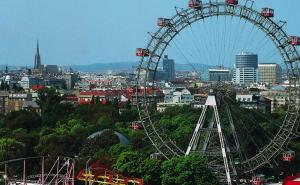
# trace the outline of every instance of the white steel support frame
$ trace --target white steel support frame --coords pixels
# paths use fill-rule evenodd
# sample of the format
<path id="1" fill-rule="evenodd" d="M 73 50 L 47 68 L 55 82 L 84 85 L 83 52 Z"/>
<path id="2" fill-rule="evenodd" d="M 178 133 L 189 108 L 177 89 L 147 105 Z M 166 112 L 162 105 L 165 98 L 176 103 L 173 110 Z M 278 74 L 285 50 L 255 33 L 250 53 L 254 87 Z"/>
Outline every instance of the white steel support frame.
<path id="1" fill-rule="evenodd" d="M 192 149 L 195 150 L 196 150 L 196 148 L 198 144 L 200 136 L 200 128 L 202 128 L 204 123 L 206 112 L 208 105 L 205 105 L 202 111 L 201 115 L 199 119 L 196 127 L 194 131 L 194 133 L 192 137 L 189 145 L 185 154 L 186 156 L 189 155 Z"/>
<path id="2" fill-rule="evenodd" d="M 218 132 L 221 146 L 222 154 L 223 159 L 226 172 L 226 176 L 228 184 L 228 185 L 232 185 L 232 181 L 231 180 L 229 167 L 227 153 L 226 154 L 226 149 L 224 140 L 224 136 L 222 130 L 219 116 L 217 106 L 218 105 L 214 105 L 213 108 L 214 109 L 214 113 L 217 125 Z"/>
<path id="3" fill-rule="evenodd" d="M 205 105 L 203 109 L 197 125 L 194 131 L 194 133 L 191 140 L 185 155 L 187 155 L 186 156 L 190 154 L 192 150 L 196 150 L 200 137 L 201 130 L 203 127 L 205 121 L 205 117 L 207 110 L 208 106 L 213 108 L 213 119 L 211 123 L 210 124 L 210 129 L 211 127 L 211 130 L 216 123 L 220 143 L 221 147 L 220 149 L 222 153 L 223 163 L 224 161 L 224 166 L 226 174 L 226 177 L 228 185 L 232 185 L 232 181 L 230 173 L 229 162 L 229 158 L 227 154 L 227 148 L 225 144 L 225 138 L 223 133 L 217 106 L 216 99 L 214 95 L 210 95 L 207 99 Z M 208 131 L 209 132 L 207 137 L 209 138 L 211 133 Z M 207 142 L 205 140 L 204 145 L 207 145 Z"/>

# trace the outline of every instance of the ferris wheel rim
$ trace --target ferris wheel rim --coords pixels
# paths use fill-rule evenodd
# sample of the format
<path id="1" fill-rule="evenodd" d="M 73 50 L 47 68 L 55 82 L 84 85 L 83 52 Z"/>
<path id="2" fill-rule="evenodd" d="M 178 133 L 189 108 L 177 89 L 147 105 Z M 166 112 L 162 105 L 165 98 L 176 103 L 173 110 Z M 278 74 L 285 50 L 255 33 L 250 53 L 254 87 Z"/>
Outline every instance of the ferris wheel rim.
<path id="1" fill-rule="evenodd" d="M 272 41 L 277 48 L 288 70 L 288 74 L 290 82 L 289 103 L 285 118 L 279 130 L 276 135 L 269 144 L 266 144 L 262 150 L 254 156 L 242 162 L 242 168 L 244 172 L 251 172 L 261 167 L 267 163 L 281 152 L 280 148 L 284 147 L 290 141 L 290 136 L 293 132 L 297 124 L 299 110 L 296 106 L 296 102 L 292 102 L 292 99 L 299 95 L 299 90 L 296 86 L 297 81 L 299 81 L 299 71 L 298 64 L 300 60 L 298 52 L 294 46 L 288 43 L 289 37 L 283 29 L 284 24 L 277 23 L 271 19 L 263 16 L 257 11 L 246 5 L 230 5 L 220 2 L 203 4 L 201 9 L 186 8 L 179 12 L 170 19 L 173 25 L 170 27 L 163 27 L 158 29 L 151 37 L 151 39 L 145 48 L 152 52 L 148 58 L 143 56 L 137 70 L 137 92 L 141 85 L 146 89 L 148 81 L 146 77 L 139 85 L 140 74 L 142 70 L 145 70 L 147 75 L 148 75 L 150 71 L 156 71 L 158 64 L 170 42 L 183 30 L 188 26 L 198 21 L 217 16 L 232 16 L 241 18 L 251 23 L 265 33 Z M 183 155 L 182 151 L 177 147 L 175 143 L 167 141 L 160 134 L 153 124 L 149 112 L 147 102 L 147 93 L 145 89 L 141 98 L 136 94 L 137 104 L 137 108 L 139 112 L 140 119 L 147 135 L 150 140 L 155 147 L 162 155 L 168 159 L 173 156 L 178 156 Z M 278 143 L 278 139 L 283 139 L 284 141 Z M 150 121 L 148 126 L 145 121 Z M 270 28 L 265 28 L 267 24 Z M 282 138 L 282 134 L 284 134 L 285 138 Z M 154 138 L 155 134 L 159 138 Z M 274 148 L 277 144 L 278 146 Z"/>

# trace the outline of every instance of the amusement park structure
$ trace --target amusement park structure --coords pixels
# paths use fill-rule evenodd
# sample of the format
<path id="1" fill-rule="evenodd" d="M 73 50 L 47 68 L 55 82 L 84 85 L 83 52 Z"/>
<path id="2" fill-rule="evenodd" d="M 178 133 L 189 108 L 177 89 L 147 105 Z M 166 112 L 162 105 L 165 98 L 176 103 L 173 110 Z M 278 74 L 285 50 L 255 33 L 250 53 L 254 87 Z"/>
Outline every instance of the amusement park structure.
<path id="1" fill-rule="evenodd" d="M 194 154 L 203 155 L 211 158 L 210 166 L 215 173 L 220 175 L 220 179 L 221 183 L 230 185 L 239 182 L 239 175 L 253 175 L 251 182 L 255 185 L 259 185 L 263 184 L 265 180 L 263 175 L 255 175 L 257 170 L 271 163 L 278 155 L 282 155 L 282 161 L 292 161 L 295 157 L 295 152 L 287 150 L 287 146 L 291 139 L 298 137 L 299 131 L 299 107 L 297 101 L 300 92 L 299 85 L 299 67 L 300 58 L 296 46 L 300 46 L 300 39 L 296 36 L 290 36 L 285 32 L 283 28 L 287 22 L 274 20 L 274 10 L 266 7 L 258 11 L 253 8 L 254 1 L 246 0 L 244 4 L 240 1 L 236 0 L 210 1 L 206 3 L 199 0 L 190 0 L 187 9 L 180 9 L 176 8 L 176 14 L 170 18 L 158 18 L 157 21 L 158 30 L 154 33 L 150 33 L 151 38 L 146 47 L 142 49 L 138 48 L 136 53 L 141 59 L 137 71 L 137 78 L 138 84 L 136 88 L 143 91 L 145 95 L 136 97 L 138 101 L 137 107 L 139 111 L 140 120 L 148 137 L 158 152 L 167 159 L 187 155 Z M 194 23 L 202 21 L 212 17 L 219 17 L 221 16 L 238 17 L 253 25 L 263 32 L 272 42 L 276 47 L 282 58 L 287 68 L 290 87 L 288 107 L 285 118 L 280 127 L 276 135 L 262 148 L 253 156 L 245 156 L 240 147 L 240 142 L 235 130 L 235 125 L 233 121 L 231 111 L 228 105 L 230 101 L 223 102 L 222 105 L 227 107 L 227 116 L 230 122 L 229 126 L 235 141 L 234 146 L 229 146 L 228 141 L 224 133 L 224 125 L 219 115 L 218 109 L 220 106 L 219 102 L 229 97 L 226 93 L 220 96 L 214 94 L 210 94 L 203 109 L 190 142 L 186 149 L 182 149 L 157 127 L 152 117 L 153 109 L 153 102 L 148 99 L 147 89 L 154 89 L 154 78 L 150 74 L 155 74 L 161 59 L 167 48 L 171 45 L 174 38 L 180 36 L 180 32 L 189 27 Z M 213 111 L 213 117 L 208 119 L 210 124 L 205 127 L 204 123 L 206 112 L 210 107 Z M 240 155 L 238 163 L 234 162 L 232 156 L 233 151 Z M 210 148 L 213 137 L 218 141 L 218 147 Z M 231 85 L 225 86 L 214 88 L 218 91 L 223 88 L 229 90 Z"/>
<path id="2" fill-rule="evenodd" d="M 143 185 L 143 179 L 125 177 L 117 172 L 110 170 L 107 166 L 103 165 L 98 161 L 89 166 L 87 164 L 85 169 L 81 169 L 75 177 L 75 159 L 64 157 L 59 157 L 55 160 L 49 157 L 31 157 L 27 158 L 17 159 L 1 162 L 0 165 L 3 169 L 2 178 L 2 183 L 5 185 L 75 185 L 76 181 L 91 185 Z M 37 162 L 39 165 L 39 170 L 32 170 L 32 165 L 36 166 Z M 18 170 L 18 166 L 22 166 L 22 170 Z"/>
<path id="3" fill-rule="evenodd" d="M 114 171 L 110 170 L 107 166 L 103 165 L 102 166 L 99 162 L 95 162 L 97 163 L 92 164 L 89 168 L 83 169 L 79 172 L 77 176 L 77 180 L 84 182 L 87 184 L 92 185 L 143 185 L 143 179 L 133 178 L 128 178 Z"/>
<path id="4" fill-rule="evenodd" d="M 49 158 L 43 157 L 33 157 L 29 158 L 18 159 L 7 161 L 1 162 L 1 166 L 4 167 L 3 179 L 2 179 L 5 185 L 51 185 L 49 184 L 57 185 L 74 185 L 74 175 L 75 161 L 72 159 L 63 157 L 59 157 L 55 160 L 53 164 L 48 171 L 44 170 L 46 169 L 45 164 L 54 160 L 49 160 Z M 37 161 L 40 165 L 39 172 L 29 172 L 32 170 L 28 167 L 33 161 Z M 20 172 L 16 172 L 15 167 L 20 165 L 22 163 L 23 168 Z"/>

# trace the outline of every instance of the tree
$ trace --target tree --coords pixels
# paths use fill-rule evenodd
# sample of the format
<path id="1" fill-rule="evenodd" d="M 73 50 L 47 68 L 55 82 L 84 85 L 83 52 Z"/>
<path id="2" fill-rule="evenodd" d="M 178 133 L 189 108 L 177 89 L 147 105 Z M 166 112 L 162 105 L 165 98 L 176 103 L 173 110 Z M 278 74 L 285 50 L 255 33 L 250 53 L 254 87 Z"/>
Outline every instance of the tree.
<path id="1" fill-rule="evenodd" d="M 118 156 L 122 153 L 125 152 L 133 151 L 131 150 L 133 149 L 131 145 L 125 144 L 120 144 L 122 143 L 111 146 L 108 153 L 113 157 Z"/>
<path id="2" fill-rule="evenodd" d="M 119 109 L 119 101 L 117 97 L 116 96 L 113 100 L 113 104 L 112 102 L 113 107 L 117 109 L 118 111 Z"/>
<path id="3" fill-rule="evenodd" d="M 18 128 L 20 129 L 13 130 L 11 134 L 10 133 L 10 137 L 14 139 L 19 142 L 23 143 L 25 145 L 25 149 L 23 151 L 22 157 L 29 156 L 34 156 L 36 155 L 34 151 L 34 147 L 38 142 L 36 138 L 38 137 L 37 134 L 28 132 L 26 129 Z"/>
<path id="4" fill-rule="evenodd" d="M 157 184 L 161 184 L 161 177 L 160 179 L 161 171 L 161 167 L 162 161 L 158 160 L 150 159 L 145 159 L 141 164 L 141 168 L 140 166 L 142 177 L 143 179 L 145 184 L 148 185 Z"/>
<path id="5" fill-rule="evenodd" d="M 74 140 L 74 136 L 67 134 L 62 135 L 57 133 L 51 133 L 53 134 L 46 135 L 41 137 L 38 144 L 35 148 L 37 154 L 38 153 L 39 155 L 48 156 L 75 156 L 74 149 L 76 146 L 76 140 Z"/>
<path id="6" fill-rule="evenodd" d="M 162 171 L 161 175 L 162 181 L 162 185 L 217 185 L 219 184 L 217 178 L 216 178 L 208 167 L 206 159 L 203 158 L 199 156 L 195 156 L 194 155 L 190 156 L 177 158 L 174 158 L 170 160 L 166 161 L 163 162 L 162 167 Z"/>
<path id="7" fill-rule="evenodd" d="M 95 100 L 95 104 L 100 104 L 101 102 L 100 101 L 100 97 L 98 95 Z"/>
<path id="8" fill-rule="evenodd" d="M 93 104 L 95 104 L 95 96 L 93 95 L 90 103 Z"/>
<path id="9" fill-rule="evenodd" d="M 129 100 L 127 101 L 126 101 L 125 105 L 125 109 L 130 110 L 131 110 L 132 106 L 132 104 L 130 100 Z"/>
<path id="10" fill-rule="evenodd" d="M 14 129 L 23 128 L 28 130 L 32 130 L 36 129 L 40 127 L 42 122 L 40 115 L 39 115 L 35 112 L 22 110 L 20 111 L 15 111 L 7 114 L 4 120 L 5 127 L 12 129 Z"/>
<path id="11" fill-rule="evenodd" d="M 126 109 L 122 110 L 122 112 L 120 116 L 120 121 L 124 122 L 127 123 L 125 122 L 130 122 L 138 120 L 138 111 L 135 109 Z"/>
<path id="12" fill-rule="evenodd" d="M 14 140 L 16 139 L 1 138 L 0 141 L 0 161 L 4 161 L 17 158 L 24 156 L 25 146 L 25 144 L 21 142 Z"/>
<path id="13" fill-rule="evenodd" d="M 99 126 L 99 128 L 104 129 L 110 129 L 114 127 L 113 120 L 109 117 L 107 116 L 103 116 L 99 118 L 97 122 Z"/>
<path id="14" fill-rule="evenodd" d="M 146 157 L 142 155 L 142 154 L 136 151 L 131 151 L 127 152 L 124 152 L 120 154 L 114 166 L 117 170 L 128 176 L 132 176 L 136 177 L 141 176 L 141 172 L 140 168 L 144 158 Z"/>
<path id="15" fill-rule="evenodd" d="M 52 88 L 45 88 L 41 90 L 39 90 L 38 94 L 38 98 L 39 100 L 37 102 L 39 105 L 42 111 L 42 114 L 49 113 L 53 111 L 56 107 L 63 99 L 57 91 L 56 93 L 56 89 Z"/>
<path id="16" fill-rule="evenodd" d="M 65 120 L 59 121 L 57 122 L 57 126 L 55 130 L 57 133 L 64 134 L 69 134 L 71 133 L 78 136 L 87 136 L 87 127 L 86 129 L 87 124 L 78 119 L 68 119 L 70 120 Z"/>

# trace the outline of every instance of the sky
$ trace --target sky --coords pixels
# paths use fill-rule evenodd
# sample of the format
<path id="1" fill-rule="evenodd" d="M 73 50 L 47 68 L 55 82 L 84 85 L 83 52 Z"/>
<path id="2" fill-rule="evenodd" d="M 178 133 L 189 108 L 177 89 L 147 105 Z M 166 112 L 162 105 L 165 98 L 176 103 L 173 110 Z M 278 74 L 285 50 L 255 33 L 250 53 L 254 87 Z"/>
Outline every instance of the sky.
<path id="1" fill-rule="evenodd" d="M 156 22 L 157 17 L 170 17 L 176 13 L 174 7 L 187 7 L 187 0 L 81 0 L 0 0 L 0 64 L 6 65 L 31 66 L 33 65 L 37 39 L 39 40 L 40 48 L 40 52 L 43 64 L 52 64 L 65 65 L 101 63 L 128 61 L 135 61 L 139 60 L 135 56 L 135 48 L 140 47 L 144 47 L 149 39 L 147 32 L 153 32 L 157 29 Z M 255 4 L 255 8 L 259 9 L 266 6 L 274 8 L 276 12 L 276 19 L 280 20 L 284 20 L 288 22 L 286 30 L 290 35 L 300 35 L 300 29 L 299 22 L 300 14 L 299 10 L 300 4 L 300 0 L 256 0 Z"/>

